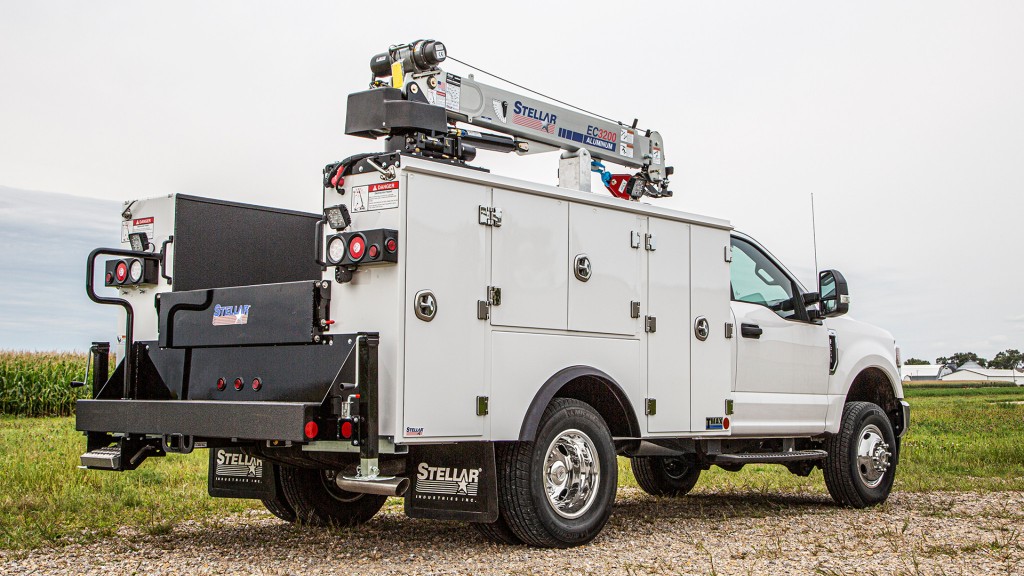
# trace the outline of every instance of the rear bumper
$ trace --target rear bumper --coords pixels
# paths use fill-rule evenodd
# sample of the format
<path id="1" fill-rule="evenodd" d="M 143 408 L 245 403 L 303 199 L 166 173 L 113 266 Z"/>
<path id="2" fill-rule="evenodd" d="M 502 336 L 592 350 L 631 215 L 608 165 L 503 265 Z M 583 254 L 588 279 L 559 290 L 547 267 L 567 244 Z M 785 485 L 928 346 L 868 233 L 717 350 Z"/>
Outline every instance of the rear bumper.
<path id="1" fill-rule="evenodd" d="M 201 438 L 223 438 L 227 439 L 305 441 L 304 425 L 319 416 L 321 405 L 314 403 L 290 402 L 205 401 L 201 400 L 176 401 L 172 400 L 79 400 L 76 405 L 76 430 L 88 432 L 107 432 L 141 434 L 176 434 Z"/>

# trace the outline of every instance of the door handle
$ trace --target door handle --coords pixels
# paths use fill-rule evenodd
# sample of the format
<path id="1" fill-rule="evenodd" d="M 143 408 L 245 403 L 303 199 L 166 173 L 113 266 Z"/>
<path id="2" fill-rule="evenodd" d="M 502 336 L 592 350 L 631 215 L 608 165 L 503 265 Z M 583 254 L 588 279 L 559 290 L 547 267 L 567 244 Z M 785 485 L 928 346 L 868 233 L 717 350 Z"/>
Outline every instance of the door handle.
<path id="1" fill-rule="evenodd" d="M 741 326 L 741 335 L 746 338 L 750 338 L 759 339 L 763 332 L 763 330 L 757 324 L 753 324 L 743 323 Z"/>

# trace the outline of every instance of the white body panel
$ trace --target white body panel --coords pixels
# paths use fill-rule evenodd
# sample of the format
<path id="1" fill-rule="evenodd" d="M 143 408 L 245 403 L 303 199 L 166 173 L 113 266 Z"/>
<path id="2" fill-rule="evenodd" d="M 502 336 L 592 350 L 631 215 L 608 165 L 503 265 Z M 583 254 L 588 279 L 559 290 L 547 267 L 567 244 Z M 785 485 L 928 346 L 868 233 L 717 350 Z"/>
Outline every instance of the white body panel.
<path id="1" fill-rule="evenodd" d="M 332 335 L 371 330 L 381 332 L 380 364 L 381 434 L 401 443 L 517 439 L 533 400 L 546 381 L 565 367 L 585 366 L 608 374 L 623 391 L 643 430 L 664 436 L 717 436 L 728 430 L 705 430 L 705 416 L 723 416 L 731 378 L 730 345 L 722 329 L 728 315 L 728 266 L 722 257 L 730 238 L 727 222 L 597 195 L 530 183 L 403 156 L 397 206 L 352 213 L 352 231 L 387 228 L 399 230 L 399 263 L 358 268 L 351 282 L 335 285 L 331 300 Z M 437 300 L 437 315 L 427 323 L 414 315 L 413 298 L 421 290 L 432 290 Z M 718 327 L 706 342 L 696 342 L 693 332 L 695 306 Z M 487 300 L 489 285 L 501 288 L 501 304 L 489 307 L 489 320 L 478 319 L 478 301 Z M 576 278 L 572 264 L 579 253 L 591 258 L 593 275 L 586 283 Z M 381 182 L 377 172 L 346 175 L 346 189 Z M 501 208 L 501 227 L 479 223 L 479 206 Z M 353 195 L 327 190 L 324 205 L 351 204 Z M 657 415 L 645 423 L 645 397 L 659 400 Z M 646 250 L 643 240 L 649 228 L 656 230 L 657 250 Z M 657 333 L 644 331 L 644 315 L 658 315 Z M 477 396 L 489 397 L 489 414 L 477 415 Z M 633 301 L 642 303 L 638 319 L 630 313 Z M 327 268 L 323 277 L 334 282 L 334 267 Z M 648 275 L 649 262 L 656 262 L 652 284 Z M 700 353 L 701 361 L 689 361 L 692 353 Z M 691 391 L 692 377 L 703 383 Z"/>

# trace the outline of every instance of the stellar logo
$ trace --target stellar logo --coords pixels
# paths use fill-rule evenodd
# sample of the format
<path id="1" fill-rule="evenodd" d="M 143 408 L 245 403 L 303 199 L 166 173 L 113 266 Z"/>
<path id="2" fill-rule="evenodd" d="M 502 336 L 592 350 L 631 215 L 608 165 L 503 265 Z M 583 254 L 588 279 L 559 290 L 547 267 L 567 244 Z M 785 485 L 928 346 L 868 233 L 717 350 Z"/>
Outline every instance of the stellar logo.
<path id="1" fill-rule="evenodd" d="M 416 491 L 422 493 L 458 496 L 477 496 L 482 468 L 464 468 L 432 467 L 426 462 L 421 462 L 417 468 Z"/>
<path id="2" fill-rule="evenodd" d="M 219 450 L 217 455 L 216 472 L 216 476 L 224 476 L 248 478 L 262 478 L 263 474 L 263 463 L 261 459 L 243 454 Z"/>
<path id="3" fill-rule="evenodd" d="M 212 321 L 213 326 L 228 325 L 243 325 L 248 323 L 248 316 L 251 305 L 223 306 L 215 305 Z"/>

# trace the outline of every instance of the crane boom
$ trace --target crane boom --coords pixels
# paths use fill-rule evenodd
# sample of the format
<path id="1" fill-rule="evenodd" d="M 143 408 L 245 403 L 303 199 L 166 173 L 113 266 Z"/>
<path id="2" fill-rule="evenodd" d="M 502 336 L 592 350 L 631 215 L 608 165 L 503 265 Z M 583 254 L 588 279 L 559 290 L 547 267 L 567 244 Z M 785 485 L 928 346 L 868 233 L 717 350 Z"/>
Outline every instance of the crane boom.
<path id="1" fill-rule="evenodd" d="M 605 177 L 605 183 L 615 195 L 636 200 L 645 195 L 654 197 L 669 196 L 668 179 L 673 170 L 665 164 L 663 139 L 659 133 L 630 126 L 479 82 L 473 76 L 463 77 L 445 71 L 438 65 L 448 57 L 444 45 L 434 40 L 421 40 L 396 47 L 371 59 L 372 82 L 370 90 L 350 95 L 346 129 L 347 134 L 374 138 L 384 136 L 388 137 L 388 149 L 462 162 L 472 161 L 476 147 L 522 154 L 559 149 L 575 154 L 584 149 L 590 157 L 638 170 L 635 174 L 618 175 L 622 184 L 617 194 Z M 450 128 L 459 122 L 505 134 L 511 138 Z"/>

